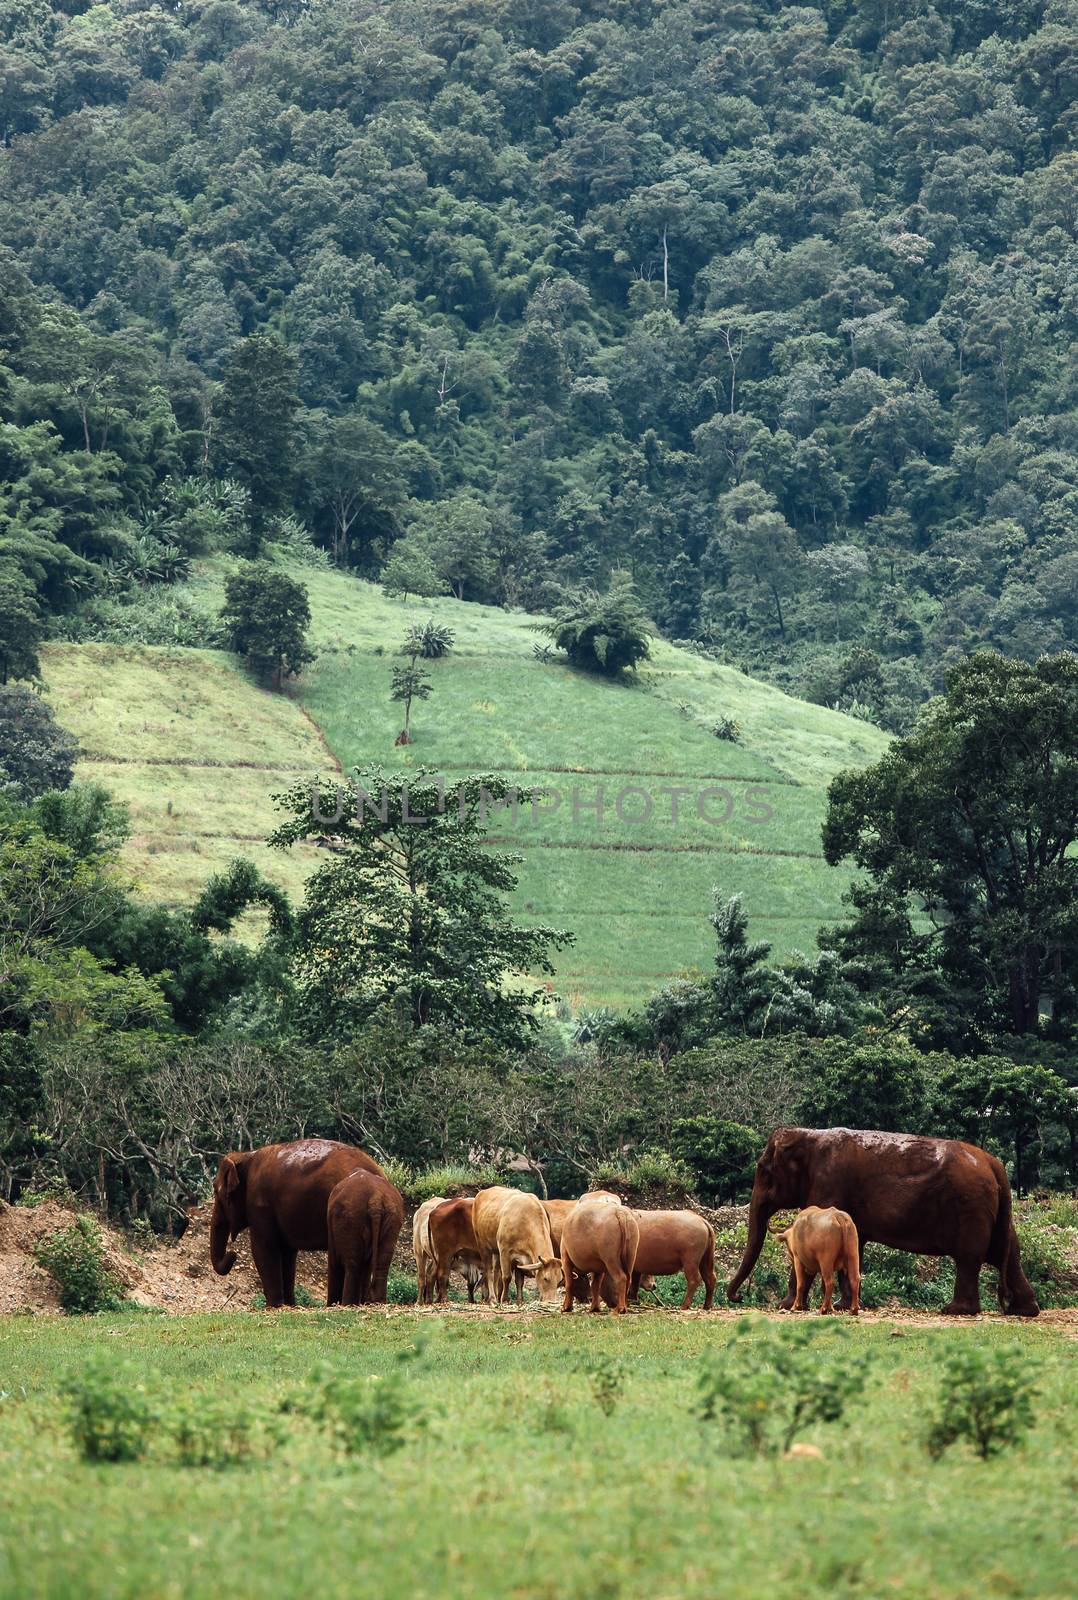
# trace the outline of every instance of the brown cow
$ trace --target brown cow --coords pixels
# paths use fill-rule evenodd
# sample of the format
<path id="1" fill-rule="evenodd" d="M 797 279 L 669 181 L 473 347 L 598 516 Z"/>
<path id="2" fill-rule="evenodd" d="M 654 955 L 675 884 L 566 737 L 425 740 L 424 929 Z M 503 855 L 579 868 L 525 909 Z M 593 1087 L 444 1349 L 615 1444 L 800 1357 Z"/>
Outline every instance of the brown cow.
<path id="1" fill-rule="evenodd" d="M 476 1239 L 487 1276 L 488 1298 L 502 1302 L 507 1299 L 510 1280 L 516 1279 L 518 1305 L 523 1299 L 523 1276 L 535 1275 L 540 1300 L 552 1297 L 557 1292 L 560 1268 L 554 1252 L 547 1214 L 537 1196 L 501 1186 L 494 1186 L 480 1192 L 475 1199 L 473 1218 Z"/>
<path id="2" fill-rule="evenodd" d="M 716 1282 L 714 1258 L 714 1233 L 709 1224 L 696 1213 L 684 1210 L 672 1211 L 635 1211 L 639 1229 L 639 1243 L 632 1279 L 630 1298 L 637 1300 L 642 1278 L 658 1275 L 684 1274 L 686 1286 L 682 1309 L 689 1310 L 701 1281 L 705 1287 L 704 1310 L 711 1310 Z"/>
<path id="3" fill-rule="evenodd" d="M 478 1247 L 473 1224 L 474 1200 L 468 1196 L 440 1202 L 430 1213 L 427 1224 L 433 1261 L 434 1295 L 439 1304 L 446 1303 L 450 1271 L 455 1265 L 462 1270 L 474 1269 L 477 1274 L 482 1269 L 483 1259 Z"/>
<path id="4" fill-rule="evenodd" d="M 430 1239 L 429 1218 L 435 1208 L 443 1203 L 446 1197 L 436 1196 L 423 1202 L 413 1216 L 412 1243 L 417 1275 L 417 1304 L 431 1303 L 433 1296 L 434 1274 L 434 1258 Z"/>
<path id="5" fill-rule="evenodd" d="M 600 1191 L 582 1196 L 566 1220 L 562 1231 L 561 1260 L 565 1289 L 562 1310 L 568 1314 L 573 1308 L 573 1273 L 591 1273 L 591 1312 L 600 1311 L 600 1296 L 604 1281 L 608 1281 L 614 1298 L 613 1311 L 624 1315 L 628 1290 L 635 1264 L 640 1232 L 637 1218 L 614 1194 Z"/>
<path id="6" fill-rule="evenodd" d="M 796 1279 L 796 1292 L 792 1310 L 808 1310 L 808 1297 L 818 1271 L 823 1280 L 824 1296 L 820 1314 L 832 1313 L 832 1296 L 836 1272 L 842 1271 L 846 1274 L 851 1300 L 849 1307 L 851 1314 L 858 1315 L 860 1282 L 859 1245 L 857 1230 L 849 1214 L 834 1207 L 808 1206 L 800 1212 L 792 1225 L 784 1229 L 770 1228 L 784 1242 Z"/>

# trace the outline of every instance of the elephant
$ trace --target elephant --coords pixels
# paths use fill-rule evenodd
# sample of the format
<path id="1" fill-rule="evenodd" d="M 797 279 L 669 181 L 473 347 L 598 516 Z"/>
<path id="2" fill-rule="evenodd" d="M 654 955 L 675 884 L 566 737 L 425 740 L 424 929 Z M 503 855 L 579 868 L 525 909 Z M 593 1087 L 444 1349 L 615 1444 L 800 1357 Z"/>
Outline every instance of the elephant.
<path id="1" fill-rule="evenodd" d="M 780 1210 L 811 1205 L 837 1207 L 849 1213 L 858 1232 L 862 1256 L 866 1241 L 930 1256 L 952 1256 L 956 1267 L 955 1293 L 944 1311 L 953 1315 L 976 1315 L 980 1312 L 979 1273 L 985 1261 L 999 1269 L 999 1304 L 1008 1313 L 1033 1318 L 1040 1313 L 1034 1292 L 1022 1269 L 1006 1172 L 999 1160 L 980 1148 L 960 1141 L 879 1131 L 782 1127 L 773 1131 L 757 1164 L 750 1206 L 748 1238 L 742 1260 L 726 1291 L 732 1303 L 757 1262 L 770 1218 Z M 791 1272 L 790 1289 L 782 1307 L 792 1307 L 797 1285 Z M 850 1309 L 849 1283 L 844 1276 L 842 1305 Z"/>
<path id="2" fill-rule="evenodd" d="M 328 1275 L 327 1304 L 357 1305 L 386 1302 L 388 1274 L 396 1244 L 404 1221 L 404 1201 L 400 1191 L 384 1177 L 358 1168 L 340 1181 L 330 1193 L 327 1210 L 328 1238 Z"/>
<path id="3" fill-rule="evenodd" d="M 250 1229 L 252 1256 L 263 1287 L 267 1308 L 295 1305 L 296 1252 L 328 1249 L 327 1210 L 330 1193 L 342 1179 L 358 1168 L 384 1178 L 383 1170 L 363 1151 L 336 1141 L 312 1138 L 224 1155 L 214 1181 L 214 1201 L 210 1231 L 210 1252 L 213 1269 L 222 1276 L 230 1272 L 237 1258 L 228 1245 L 246 1228 Z"/>

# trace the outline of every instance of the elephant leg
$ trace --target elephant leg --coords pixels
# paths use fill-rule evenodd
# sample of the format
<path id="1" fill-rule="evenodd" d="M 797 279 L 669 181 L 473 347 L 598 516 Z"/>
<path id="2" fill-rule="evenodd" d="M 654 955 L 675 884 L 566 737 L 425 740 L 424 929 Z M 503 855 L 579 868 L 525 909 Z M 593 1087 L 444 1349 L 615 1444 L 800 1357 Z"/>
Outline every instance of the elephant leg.
<path id="1" fill-rule="evenodd" d="M 345 1268 L 342 1300 L 345 1305 L 360 1305 L 360 1275 L 355 1260 L 349 1260 L 346 1264 Z"/>
<path id="2" fill-rule="evenodd" d="M 791 1265 L 787 1294 L 780 1304 L 779 1309 L 790 1311 L 794 1307 L 797 1296 L 797 1276 L 795 1268 Z"/>
<path id="3" fill-rule="evenodd" d="M 342 1301 L 344 1278 L 343 1263 L 331 1246 L 328 1261 L 327 1290 L 327 1306 L 339 1305 Z"/>
<path id="4" fill-rule="evenodd" d="M 252 1232 L 251 1243 L 252 1257 L 262 1285 L 267 1309 L 278 1309 L 284 1302 L 284 1291 L 281 1247 L 277 1239 Z"/>
<path id="5" fill-rule="evenodd" d="M 285 1246 L 281 1251 L 283 1300 L 285 1305 L 295 1306 L 295 1282 L 297 1258 L 297 1251 Z"/>
<path id="6" fill-rule="evenodd" d="M 978 1315 L 981 1309 L 979 1291 L 979 1282 L 981 1263 L 980 1257 L 963 1256 L 956 1258 L 956 1276 L 954 1293 L 950 1302 L 942 1308 L 944 1315 Z"/>

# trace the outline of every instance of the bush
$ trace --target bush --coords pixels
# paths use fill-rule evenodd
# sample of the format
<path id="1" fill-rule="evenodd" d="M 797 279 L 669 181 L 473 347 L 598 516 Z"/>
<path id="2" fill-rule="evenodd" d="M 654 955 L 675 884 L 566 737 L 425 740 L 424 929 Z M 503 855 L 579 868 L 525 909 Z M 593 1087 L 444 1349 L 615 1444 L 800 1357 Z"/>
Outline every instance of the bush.
<path id="1" fill-rule="evenodd" d="M 645 1150 L 629 1161 L 599 1163 L 588 1172 L 589 1187 L 593 1189 L 608 1189 L 618 1193 L 627 1204 L 657 1208 L 682 1206 L 693 1197 L 694 1189 L 693 1175 L 689 1168 L 665 1151 Z"/>
<path id="2" fill-rule="evenodd" d="M 630 574 L 616 571 L 612 577 L 607 594 L 600 594 L 592 589 L 582 589 L 554 611 L 552 621 L 543 628 L 576 667 L 615 678 L 626 670 L 635 670 L 639 661 L 647 659 L 650 653 L 649 636 L 654 630 L 638 601 Z"/>
<path id="3" fill-rule="evenodd" d="M 405 1169 L 399 1169 L 403 1181 L 398 1183 L 410 1204 L 417 1207 L 427 1200 L 439 1195 L 448 1198 L 464 1195 L 473 1195 L 483 1188 L 503 1183 L 506 1177 L 495 1165 L 487 1163 L 480 1165 L 451 1165 L 430 1168 L 422 1172 L 408 1174 Z"/>
<path id="4" fill-rule="evenodd" d="M 689 1168 L 701 1193 L 713 1202 L 726 1199 L 732 1203 L 751 1192 L 761 1141 L 760 1135 L 753 1129 L 723 1118 L 703 1115 L 675 1119 L 671 1127 L 671 1141 L 674 1152 Z"/>
<path id="5" fill-rule="evenodd" d="M 866 1309 L 874 1309 L 893 1299 L 904 1304 L 925 1309 L 939 1309 L 951 1299 L 954 1278 L 948 1261 L 940 1258 L 922 1258 L 909 1253 L 872 1244 L 866 1250 L 864 1271 L 861 1282 L 861 1301 Z"/>
<path id="6" fill-rule="evenodd" d="M 625 1373 L 623 1365 L 607 1354 L 601 1354 L 592 1360 L 587 1369 L 593 1397 L 596 1403 L 606 1416 L 612 1415 L 621 1397 L 624 1384 Z"/>
<path id="7" fill-rule="evenodd" d="M 451 651 L 455 637 L 454 631 L 446 625 L 437 622 L 432 618 L 425 623 L 411 626 L 406 633 L 403 654 L 414 654 L 425 659 L 440 659 Z"/>
<path id="8" fill-rule="evenodd" d="M 100 1360 L 88 1364 L 81 1373 L 68 1379 L 64 1387 L 68 1405 L 68 1422 L 76 1445 L 85 1460 L 111 1462 L 140 1460 L 146 1453 L 150 1430 L 155 1418 L 144 1390 L 127 1365 L 118 1367 Z"/>
<path id="9" fill-rule="evenodd" d="M 965 1438 L 983 1460 L 1007 1448 L 1018 1444 L 1035 1421 L 1032 1402 L 1037 1389 L 1024 1369 L 1029 1354 L 1020 1347 L 986 1349 L 958 1347 L 945 1356 L 938 1390 L 937 1405 L 925 1436 L 926 1449 L 936 1460 L 953 1444 Z"/>
<path id="10" fill-rule="evenodd" d="M 786 1294 L 789 1282 L 789 1261 L 784 1249 L 776 1237 L 768 1234 L 753 1272 L 742 1288 L 740 1302 L 748 1307 L 767 1307 L 776 1305 Z M 744 1252 L 747 1241 L 747 1222 L 723 1229 L 716 1229 L 716 1268 L 720 1284 L 731 1277 Z"/>
<path id="11" fill-rule="evenodd" d="M 847 1403 L 863 1390 L 869 1359 L 867 1350 L 853 1355 L 844 1345 L 844 1331 L 817 1322 L 777 1325 L 746 1317 L 738 1323 L 728 1344 L 703 1359 L 699 1376 L 700 1405 L 698 1415 L 702 1421 L 723 1420 L 739 1448 L 747 1453 L 770 1454 L 787 1451 L 798 1434 L 814 1424 L 840 1421 Z"/>
<path id="12" fill-rule="evenodd" d="M 743 725 L 737 720 L 730 717 L 721 717 L 712 727 L 711 731 L 716 738 L 729 742 L 739 742 Z"/>
<path id="13" fill-rule="evenodd" d="M 220 1469 L 266 1458 L 279 1446 L 284 1435 L 278 1418 L 263 1418 L 226 1401 L 219 1401 L 203 1396 L 195 1396 L 178 1406 L 168 1420 L 176 1459 L 181 1466 Z"/>
<path id="14" fill-rule="evenodd" d="M 79 1217 L 71 1228 L 59 1230 L 35 1246 L 35 1258 L 50 1274 L 57 1285 L 63 1310 L 71 1314 L 88 1314 L 119 1309 L 127 1298 L 123 1287 L 107 1265 L 98 1228 L 88 1217 Z"/>
<path id="15" fill-rule="evenodd" d="M 383 1458 L 394 1453 L 415 1437 L 425 1424 L 421 1404 L 411 1393 L 405 1374 L 400 1368 L 384 1376 L 357 1376 L 341 1374 L 323 1365 L 312 1374 L 314 1395 L 304 1408 L 311 1417 L 325 1425 L 336 1448 L 348 1455 L 368 1453 Z"/>

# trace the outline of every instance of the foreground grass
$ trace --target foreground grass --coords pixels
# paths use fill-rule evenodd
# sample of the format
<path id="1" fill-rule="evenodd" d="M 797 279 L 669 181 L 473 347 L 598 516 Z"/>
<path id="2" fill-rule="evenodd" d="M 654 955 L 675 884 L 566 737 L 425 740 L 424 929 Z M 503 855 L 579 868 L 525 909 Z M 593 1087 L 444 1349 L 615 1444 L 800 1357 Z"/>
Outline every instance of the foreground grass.
<path id="1" fill-rule="evenodd" d="M 737 1319 L 643 1314 L 622 1321 L 526 1313 L 497 1316 L 305 1312 L 288 1315 L 167 1318 L 114 1315 L 81 1321 L 9 1319 L 0 1324 L 0 1595 L 28 1600 L 235 1596 L 526 1597 L 726 1597 L 855 1595 L 1060 1597 L 1074 1594 L 1075 1551 L 1063 1507 L 1075 1503 L 1076 1345 L 1049 1328 L 991 1323 L 940 1329 L 882 1323 L 848 1328 L 850 1344 L 870 1347 L 876 1359 L 869 1387 L 846 1426 L 811 1431 L 824 1457 L 780 1462 L 733 1457 L 722 1429 L 694 1418 L 700 1354 L 730 1337 Z M 397 1454 L 383 1461 L 335 1456 L 315 1422 L 289 1416 L 286 1443 L 268 1463 L 214 1472 L 170 1465 L 162 1442 L 144 1464 L 91 1466 L 77 1460 L 62 1421 L 61 1383 L 93 1355 L 129 1365 L 163 1402 L 194 1393 L 268 1410 L 300 1390 L 318 1360 L 350 1372 L 385 1376 L 419 1339 L 423 1353 L 405 1369 L 429 1425 Z M 957 1340 L 1018 1345 L 1039 1373 L 1038 1426 L 1024 1449 L 983 1464 L 961 1448 L 932 1464 L 917 1437 L 940 1355 Z M 621 1389 L 609 1416 L 596 1403 L 589 1370 L 604 1356 L 617 1362 Z"/>

